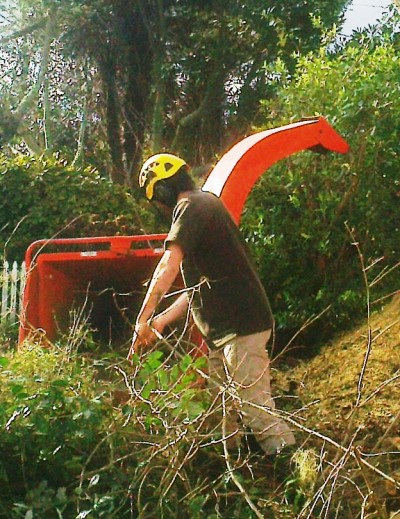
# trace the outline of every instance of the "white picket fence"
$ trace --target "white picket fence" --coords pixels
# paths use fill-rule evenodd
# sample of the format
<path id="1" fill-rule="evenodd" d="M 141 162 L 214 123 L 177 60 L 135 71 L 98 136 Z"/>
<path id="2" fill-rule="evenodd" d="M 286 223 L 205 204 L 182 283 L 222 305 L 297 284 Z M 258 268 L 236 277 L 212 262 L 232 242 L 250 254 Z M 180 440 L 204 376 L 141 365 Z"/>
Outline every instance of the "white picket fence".
<path id="1" fill-rule="evenodd" d="M 4 261 L 0 271 L 0 291 L 1 297 L 0 322 L 6 322 L 12 324 L 16 322 L 21 311 L 22 297 L 26 279 L 26 275 L 25 262 L 20 265 L 16 262 L 10 263 L 8 261 Z"/>

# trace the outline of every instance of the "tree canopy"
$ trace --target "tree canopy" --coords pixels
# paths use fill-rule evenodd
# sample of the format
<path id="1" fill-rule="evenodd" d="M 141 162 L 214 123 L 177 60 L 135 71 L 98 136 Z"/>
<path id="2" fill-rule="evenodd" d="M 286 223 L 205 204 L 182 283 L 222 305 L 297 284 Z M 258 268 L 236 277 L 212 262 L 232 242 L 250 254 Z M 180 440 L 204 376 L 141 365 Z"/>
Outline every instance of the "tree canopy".
<path id="1" fill-rule="evenodd" d="M 144 225 L 136 222 L 137 205 L 123 196 L 116 205 L 106 193 L 116 193 L 109 184 L 101 181 L 109 171 L 112 179 L 127 184 L 141 155 L 164 147 L 193 159 L 193 164 L 215 160 L 216 154 L 255 127 L 272 128 L 314 113 L 324 115 L 349 142 L 352 150 L 345 158 L 302 154 L 281 163 L 264 176 L 248 204 L 242 228 L 253 248 L 266 289 L 271 295 L 279 327 L 289 336 L 312 317 L 331 309 L 318 323 L 328 336 L 363 309 L 364 287 L 357 256 L 352 248 L 350 232 L 360 241 L 367 265 L 377 263 L 371 274 L 381 267 L 390 271 L 376 287 L 383 293 L 394 280 L 398 255 L 398 82 L 398 17 L 393 9 L 378 27 L 371 27 L 340 45 L 335 27 L 324 34 L 323 45 L 315 49 L 324 23 L 308 17 L 299 37 L 279 42 L 278 16 L 289 16 L 288 5 L 262 11 L 261 2 L 251 2 L 242 7 L 236 1 L 216 12 L 214 2 L 202 3 L 196 16 L 193 5 L 182 2 L 160 3 L 158 12 L 153 3 L 115 3 L 93 2 L 14 2 L 22 13 L 19 27 L 1 40 L 13 43 L 1 55 L 7 66 L 1 87 L 5 109 L 1 112 L 4 148 L 14 152 L 38 149 L 37 153 L 57 153 L 56 159 L 34 160 L 4 159 L 0 185 L 5 201 L 0 233 L 8 253 L 20 259 L 32 239 L 75 233 L 114 232 L 121 216 L 133 233 Z M 159 224 L 146 217 L 146 230 L 161 230 Z M 98 165 L 100 174 L 81 167 L 83 162 Z M 101 206 L 96 207 L 95 192 L 105 193 Z M 163 20 L 164 38 L 158 31 L 156 21 Z M 69 221 L 79 216 L 79 227 Z M 79 183 L 86 178 L 89 189 Z M 220 89 L 212 82 L 218 77 Z M 296 40 L 299 52 L 293 55 Z"/>
<path id="2" fill-rule="evenodd" d="M 194 165 L 210 162 L 230 143 L 248 131 L 258 117 L 260 94 L 271 96 L 274 91 L 274 64 L 278 58 L 292 71 L 298 55 L 319 47 L 323 30 L 342 20 L 342 13 L 349 0 L 322 1 L 317 0 L 281 2 L 253 0 L 246 2 L 154 0 L 70 0 L 63 2 L 52 0 L 3 0 L 4 24 L 0 58 L 4 66 L 1 89 L 3 113 L 0 124 L 3 145 L 26 146 L 37 153 L 61 150 L 68 160 L 84 160 L 102 166 L 117 183 L 127 183 L 144 153 L 165 149 L 182 154 Z"/>

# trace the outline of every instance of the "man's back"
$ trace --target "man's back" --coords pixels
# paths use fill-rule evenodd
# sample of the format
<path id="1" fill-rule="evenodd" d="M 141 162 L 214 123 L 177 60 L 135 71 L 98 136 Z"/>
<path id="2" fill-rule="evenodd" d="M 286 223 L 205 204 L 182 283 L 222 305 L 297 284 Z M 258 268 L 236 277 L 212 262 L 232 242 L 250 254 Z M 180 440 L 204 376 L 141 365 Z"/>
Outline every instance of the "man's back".
<path id="1" fill-rule="evenodd" d="M 272 328 L 273 320 L 267 297 L 255 269 L 246 243 L 220 199 L 210 193 L 193 191 L 178 203 L 174 212 L 172 225 L 166 241 L 166 246 L 172 242 L 179 244 L 184 252 L 182 271 L 186 286 L 193 289 L 193 305 L 192 310 L 195 321 L 203 335 L 210 340 L 219 342 L 232 335 L 242 336 L 263 331 Z"/>

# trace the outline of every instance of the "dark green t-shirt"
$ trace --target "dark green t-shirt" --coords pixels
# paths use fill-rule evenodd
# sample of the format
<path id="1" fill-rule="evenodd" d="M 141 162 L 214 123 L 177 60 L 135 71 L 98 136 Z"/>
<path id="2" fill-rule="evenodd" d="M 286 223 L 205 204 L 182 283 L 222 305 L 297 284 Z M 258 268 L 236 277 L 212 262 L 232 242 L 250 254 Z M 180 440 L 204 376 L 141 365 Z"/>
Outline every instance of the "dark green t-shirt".
<path id="1" fill-rule="evenodd" d="M 196 324 L 205 338 L 217 343 L 233 335 L 242 336 L 260 332 L 272 328 L 273 318 L 268 300 L 250 257 L 248 246 L 221 200 L 211 193 L 193 190 L 188 197 L 180 201 L 175 208 L 171 227 L 165 243 L 166 249 L 170 243 L 177 243 L 183 251 L 182 273 L 186 288 L 190 289 L 188 295 L 192 300 L 191 310 Z"/>

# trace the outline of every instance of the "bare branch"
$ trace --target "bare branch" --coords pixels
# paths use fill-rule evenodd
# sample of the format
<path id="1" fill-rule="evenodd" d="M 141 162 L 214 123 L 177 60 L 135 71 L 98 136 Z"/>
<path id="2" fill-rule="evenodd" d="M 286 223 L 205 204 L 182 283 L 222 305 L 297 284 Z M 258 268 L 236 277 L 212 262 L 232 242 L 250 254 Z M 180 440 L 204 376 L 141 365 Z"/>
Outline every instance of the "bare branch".
<path id="1" fill-rule="evenodd" d="M 7 36 L 0 38 L 0 46 L 6 44 L 15 39 L 31 34 L 35 31 L 42 28 L 46 26 L 46 20 L 47 19 L 43 18 L 28 26 L 18 30 Z"/>
<path id="2" fill-rule="evenodd" d="M 37 97 L 48 69 L 50 55 L 51 43 L 54 37 L 57 17 L 57 8 L 53 6 L 49 11 L 46 22 L 40 69 L 38 77 L 31 89 L 22 100 L 14 113 L 14 115 L 18 121 L 22 121 L 25 114 Z"/>
<path id="3" fill-rule="evenodd" d="M 356 247 L 360 262 L 365 287 L 366 295 L 367 321 L 368 333 L 367 344 L 363 362 L 358 382 L 357 391 L 357 399 L 355 404 L 355 408 L 358 407 L 362 397 L 363 381 L 371 351 L 372 343 L 372 331 L 370 321 L 370 290 L 363 255 L 360 248 L 359 244 L 356 239 L 354 233 L 350 228 L 346 221 L 345 225 L 348 232 L 352 240 L 354 246 Z"/>

